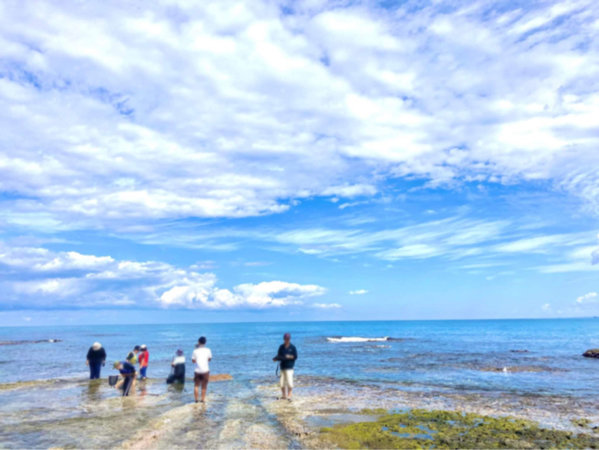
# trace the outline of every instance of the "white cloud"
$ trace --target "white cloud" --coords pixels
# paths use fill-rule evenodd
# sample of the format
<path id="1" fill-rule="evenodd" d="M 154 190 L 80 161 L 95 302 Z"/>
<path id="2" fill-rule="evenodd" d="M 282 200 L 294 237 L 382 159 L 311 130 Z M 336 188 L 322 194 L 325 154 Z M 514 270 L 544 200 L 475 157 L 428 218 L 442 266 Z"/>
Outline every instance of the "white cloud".
<path id="1" fill-rule="evenodd" d="M 407 258 L 428 258 L 440 255 L 444 253 L 444 249 L 442 248 L 427 244 L 415 244 L 413 245 L 407 245 L 394 249 L 386 250 L 377 254 L 381 259 L 390 260 L 392 261 Z"/>
<path id="2" fill-rule="evenodd" d="M 598 294 L 595 292 L 590 292 L 577 298 L 576 302 L 579 304 L 594 303 L 598 301 L 597 298 Z"/>
<path id="3" fill-rule="evenodd" d="M 258 0 L 247 4 L 224 0 L 218 3 L 150 5 L 146 15 L 140 16 L 131 4 L 109 1 L 96 4 L 49 2 L 4 4 L 0 26 L 0 124 L 0 191 L 11 193 L 0 209 L 0 226 L 48 229 L 113 227 L 163 218 L 198 217 L 242 217 L 286 211 L 294 199 L 322 195 L 350 197 L 374 195 L 389 176 L 422 177 L 434 185 L 474 180 L 509 184 L 540 180 L 585 199 L 589 209 L 599 213 L 599 139 L 594 131 L 599 110 L 596 9 L 592 0 L 561 3 L 542 2 L 500 11 L 481 0 L 461 6 L 398 6 L 391 11 L 358 5 L 343 8 L 336 2 L 319 2 L 319 7 L 295 4 L 295 14 L 281 14 L 278 3 Z"/>
<path id="4" fill-rule="evenodd" d="M 547 312 L 551 310 L 551 305 L 549 303 L 545 303 L 544 305 L 543 303 L 541 310 L 542 308 L 542 310 Z"/>
<path id="5" fill-rule="evenodd" d="M 247 267 L 261 267 L 270 265 L 272 263 L 261 261 L 247 261 L 249 262 L 244 262 L 243 265 Z"/>
<path id="6" fill-rule="evenodd" d="M 236 286 L 231 290 L 216 288 L 216 277 L 212 274 L 190 274 L 182 279 L 175 280 L 172 287 L 162 293 L 158 301 L 165 306 L 174 306 L 194 308 L 201 307 L 212 309 L 222 309 L 240 307 L 259 308 L 281 307 L 292 305 L 301 305 L 304 299 L 322 295 L 327 291 L 318 285 L 302 285 L 280 281 L 263 282 L 256 284 L 247 283 Z"/>
<path id="7" fill-rule="evenodd" d="M 593 264 L 589 259 L 592 255 L 593 247 L 588 245 L 570 247 L 566 246 L 560 262 L 537 267 L 536 269 L 543 273 L 556 273 L 579 272 L 584 272 L 599 271 L 599 266 Z M 577 241 L 576 243 L 580 244 L 581 242 Z"/>
<path id="8" fill-rule="evenodd" d="M 349 295 L 363 295 L 368 293 L 368 291 L 364 289 L 357 289 L 359 290 L 355 290 L 349 291 Z"/>
<path id="9" fill-rule="evenodd" d="M 0 284 L 3 294 L 0 301 L 4 306 L 24 305 L 49 307 L 72 306 L 124 306 L 194 308 L 216 309 L 245 308 L 259 309 L 302 304 L 307 299 L 323 295 L 327 289 L 316 285 L 304 285 L 282 281 L 273 281 L 239 284 L 230 290 L 218 287 L 218 278 L 212 273 L 199 273 L 196 266 L 180 268 L 165 263 L 152 261 L 140 262 L 85 255 L 74 252 L 53 252 L 47 249 L 30 247 L 12 247 L 0 242 L 0 269 L 11 271 L 12 276 L 3 276 Z"/>
<path id="10" fill-rule="evenodd" d="M 496 251 L 509 253 L 528 252 L 543 252 L 551 249 L 558 245 L 562 245 L 567 244 L 572 245 L 578 242 L 575 235 L 546 235 L 544 236 L 538 236 L 521 239 L 514 241 L 498 245 L 495 247 Z"/>
<path id="11" fill-rule="evenodd" d="M 84 290 L 84 280 L 73 278 L 51 278 L 47 279 L 12 282 L 12 288 L 16 293 L 31 296 L 48 296 L 64 298 L 80 295 Z"/>
<path id="12" fill-rule="evenodd" d="M 324 309 L 337 309 L 342 308 L 342 305 L 341 305 L 337 303 L 327 303 L 329 304 L 323 303 L 314 303 L 311 305 L 315 308 Z"/>
<path id="13" fill-rule="evenodd" d="M 357 185 L 352 185 L 334 186 L 327 188 L 322 192 L 322 195 L 335 195 L 347 198 L 352 198 L 358 196 L 369 196 L 374 195 L 377 191 L 376 187 L 371 185 L 361 184 L 355 184 Z"/>

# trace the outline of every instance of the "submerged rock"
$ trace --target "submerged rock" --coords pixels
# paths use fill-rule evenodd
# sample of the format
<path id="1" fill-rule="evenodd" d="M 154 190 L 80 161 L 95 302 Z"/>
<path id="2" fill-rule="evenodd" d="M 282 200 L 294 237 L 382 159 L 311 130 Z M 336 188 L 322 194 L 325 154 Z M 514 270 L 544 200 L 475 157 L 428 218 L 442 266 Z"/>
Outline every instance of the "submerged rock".
<path id="1" fill-rule="evenodd" d="M 228 374 L 213 374 L 215 375 L 210 375 L 210 380 L 211 382 L 222 381 L 229 381 L 233 379 L 232 375 Z"/>
<path id="2" fill-rule="evenodd" d="M 599 358 L 599 348 L 595 348 L 597 349 L 590 349 L 584 352 L 582 356 L 586 357 L 595 358 Z"/>
<path id="3" fill-rule="evenodd" d="M 59 339 L 55 339 L 51 338 L 53 339 L 35 340 L 27 340 L 5 341 L 0 341 L 0 346 L 20 345 L 27 344 L 49 343 L 54 343 L 63 342 Z"/>
<path id="4" fill-rule="evenodd" d="M 532 372 L 558 372 L 564 370 L 551 367 L 543 366 L 525 365 L 527 366 L 515 366 L 493 367 L 483 367 L 479 370 L 486 372 L 511 373 Z"/>

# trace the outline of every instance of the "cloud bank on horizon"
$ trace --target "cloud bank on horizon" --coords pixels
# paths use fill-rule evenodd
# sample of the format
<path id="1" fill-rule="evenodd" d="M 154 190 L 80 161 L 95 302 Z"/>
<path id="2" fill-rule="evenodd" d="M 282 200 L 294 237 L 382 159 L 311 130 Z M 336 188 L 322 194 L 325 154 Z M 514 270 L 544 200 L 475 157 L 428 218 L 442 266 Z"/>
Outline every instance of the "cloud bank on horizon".
<path id="1" fill-rule="evenodd" d="M 83 231 L 123 237 L 143 245 L 157 245 L 206 251 L 243 252 L 249 240 L 273 251 L 332 261 L 364 254 L 385 264 L 444 258 L 478 270 L 524 254 L 548 256 L 529 267 L 539 273 L 597 272 L 599 256 L 596 228 L 586 225 L 566 231 L 553 229 L 551 212 L 539 213 L 533 225 L 517 218 L 462 209 L 451 198 L 442 216 L 390 225 L 384 219 L 400 200 L 430 193 L 449 197 L 474 187 L 481 195 L 501 188 L 545 199 L 560 196 L 588 221 L 599 216 L 599 3 L 589 0 L 513 2 L 352 2 L 222 1 L 216 3 L 163 1 L 140 5 L 135 3 L 3 2 L 0 9 L 0 159 L 0 282 L 7 293 L 0 301 L 12 307 L 155 305 L 188 308 L 261 308 L 294 305 L 328 292 L 324 281 L 298 283 L 276 269 L 262 276 L 256 263 L 253 282 L 230 283 L 230 288 L 218 288 L 216 274 L 180 264 L 161 262 L 159 253 L 149 258 L 104 256 L 104 251 L 69 251 L 69 239 L 81 242 Z M 283 228 L 277 220 L 304 205 L 324 201 L 336 207 L 315 223 Z M 57 235 L 60 249 L 13 243 L 24 235 L 42 243 Z M 341 309 L 342 303 L 312 303 L 315 309 Z M 505 202 L 505 195 L 488 194 L 487 203 Z M 362 212 L 376 204 L 381 208 L 376 214 Z M 357 299 L 372 288 L 351 291 Z M 346 211 L 343 225 L 333 219 Z M 244 226 L 252 218 L 259 225 Z"/>
<path id="2" fill-rule="evenodd" d="M 17 305 L 20 299 L 26 299 L 29 305 L 42 308 L 62 306 L 75 306 L 79 308 L 108 306 L 126 306 L 204 308 L 213 309 L 248 308 L 262 308 L 301 305 L 304 299 L 323 295 L 327 290 L 317 285 L 303 285 L 278 281 L 240 284 L 231 290 L 218 288 L 216 275 L 209 273 L 199 273 L 196 267 L 181 269 L 165 263 L 150 261 L 140 262 L 123 260 L 119 262 L 111 257 L 99 257 L 72 252 L 52 252 L 44 248 L 24 247 L 5 247 L 0 242 L 0 264 L 13 270 L 15 277 L 24 280 L 0 282 L 5 303 Z M 334 304 L 318 304 L 322 307 L 338 307 Z"/>

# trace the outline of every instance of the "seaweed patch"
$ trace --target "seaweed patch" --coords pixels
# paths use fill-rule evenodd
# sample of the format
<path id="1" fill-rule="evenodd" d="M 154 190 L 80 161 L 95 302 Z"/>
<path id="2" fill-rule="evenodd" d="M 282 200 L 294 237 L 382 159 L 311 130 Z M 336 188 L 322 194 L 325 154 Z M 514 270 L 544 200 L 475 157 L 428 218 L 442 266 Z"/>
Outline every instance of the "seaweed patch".
<path id="1" fill-rule="evenodd" d="M 386 413 L 373 422 L 364 422 L 335 426 L 321 429 L 321 436 L 324 441 L 342 448 L 599 448 L 599 438 L 588 434 L 542 428 L 535 422 L 508 417 L 494 417 L 456 411 L 429 411 L 417 409 L 402 413 Z M 381 410 L 366 410 L 365 414 L 381 413 Z"/>

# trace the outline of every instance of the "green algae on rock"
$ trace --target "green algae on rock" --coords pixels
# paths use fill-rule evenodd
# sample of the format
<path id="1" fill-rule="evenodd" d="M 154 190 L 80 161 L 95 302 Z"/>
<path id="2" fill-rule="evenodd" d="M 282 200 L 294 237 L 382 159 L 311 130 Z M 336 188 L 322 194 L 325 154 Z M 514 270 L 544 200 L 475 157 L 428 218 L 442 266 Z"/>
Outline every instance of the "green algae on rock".
<path id="1" fill-rule="evenodd" d="M 565 431 L 541 428 L 538 424 L 530 421 L 508 417 L 493 417 L 455 411 L 429 411 L 416 409 L 411 411 L 397 414 L 391 413 L 383 415 L 375 422 L 363 422 L 346 425 L 339 425 L 321 429 L 321 436 L 324 441 L 342 448 L 561 448 L 599 448 L 599 437 Z"/>
<path id="2" fill-rule="evenodd" d="M 589 419 L 585 418 L 578 418 L 576 419 L 572 419 L 571 422 L 573 425 L 578 426 L 584 428 L 588 428 L 591 424 L 592 423 Z"/>

